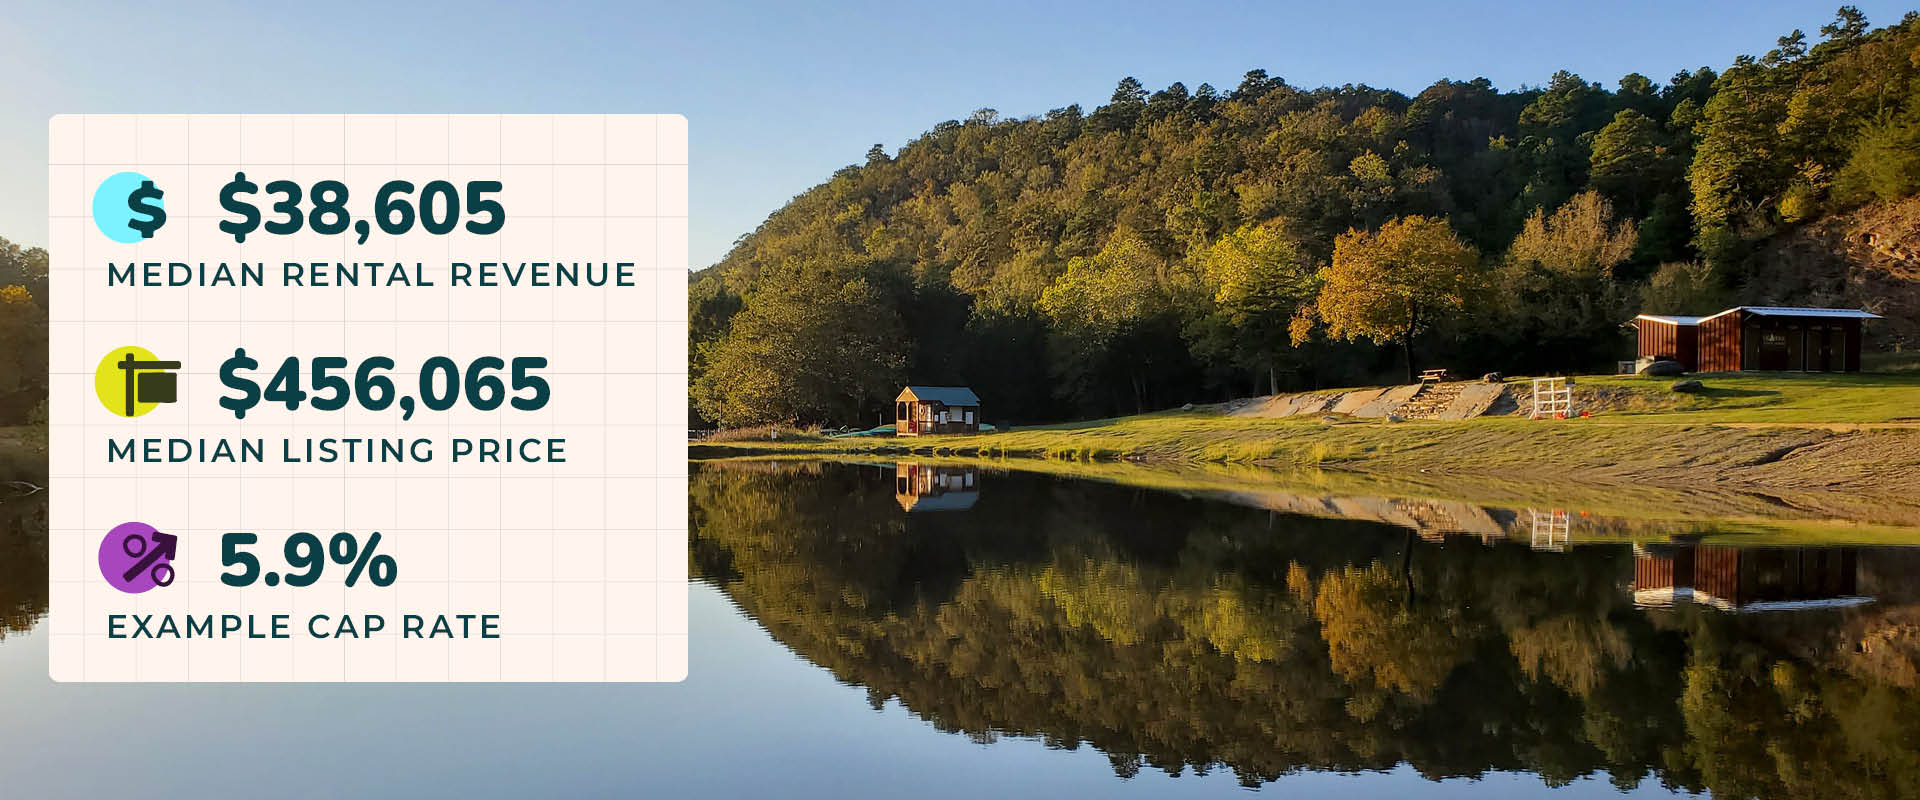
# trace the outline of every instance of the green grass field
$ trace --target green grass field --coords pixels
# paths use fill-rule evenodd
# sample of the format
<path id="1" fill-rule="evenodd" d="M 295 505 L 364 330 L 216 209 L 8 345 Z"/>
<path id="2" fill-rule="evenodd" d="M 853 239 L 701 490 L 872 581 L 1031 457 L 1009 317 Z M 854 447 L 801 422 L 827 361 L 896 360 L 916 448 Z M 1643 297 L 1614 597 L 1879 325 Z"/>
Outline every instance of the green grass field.
<path id="1" fill-rule="evenodd" d="M 1616 415 L 1651 422 L 1733 424 L 1801 424 L 1834 425 L 1920 424 L 1920 372 L 1817 374 L 1775 373 L 1729 373 L 1688 376 L 1702 380 L 1707 390 L 1698 394 L 1676 394 L 1666 390 L 1675 379 L 1632 376 L 1596 376 L 1577 379 L 1582 386 L 1617 386 L 1667 401 L 1651 403 L 1647 409 L 1618 411 Z"/>

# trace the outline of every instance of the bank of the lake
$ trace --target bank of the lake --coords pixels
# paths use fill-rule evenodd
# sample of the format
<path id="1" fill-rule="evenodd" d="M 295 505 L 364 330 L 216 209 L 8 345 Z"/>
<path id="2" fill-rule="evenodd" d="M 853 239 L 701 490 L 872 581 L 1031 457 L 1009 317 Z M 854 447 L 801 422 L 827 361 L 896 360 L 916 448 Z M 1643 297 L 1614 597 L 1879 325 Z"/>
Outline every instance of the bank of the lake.
<path id="1" fill-rule="evenodd" d="M 1536 420 L 1507 414 L 1460 421 L 1380 421 L 1326 415 L 1273 419 L 1231 414 L 1217 406 L 1057 425 L 1024 427 L 978 436 L 817 438 L 690 443 L 691 458 L 759 453 L 908 455 L 1046 459 L 1079 464 L 1117 460 L 1163 465 L 1239 464 L 1275 468 L 1311 467 L 1367 474 L 1375 479 L 1418 483 L 1450 495 L 1485 493 L 1496 486 L 1568 487 L 1634 502 L 1680 490 L 1762 498 L 1761 502 L 1798 506 L 1807 513 L 1890 524 L 1920 524 L 1920 373 L 1872 375 L 1707 375 L 1705 393 L 1677 394 L 1667 390 L 1670 380 L 1612 376 L 1581 378 L 1578 384 L 1610 404 L 1588 419 Z"/>

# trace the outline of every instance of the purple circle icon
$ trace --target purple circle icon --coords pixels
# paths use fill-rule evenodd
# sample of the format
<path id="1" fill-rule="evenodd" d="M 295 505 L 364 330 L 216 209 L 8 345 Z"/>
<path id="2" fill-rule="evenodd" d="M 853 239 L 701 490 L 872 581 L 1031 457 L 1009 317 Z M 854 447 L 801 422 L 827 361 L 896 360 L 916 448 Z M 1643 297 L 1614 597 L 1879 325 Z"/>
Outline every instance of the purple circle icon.
<path id="1" fill-rule="evenodd" d="M 127 522 L 114 527 L 102 541 L 99 553 L 101 572 L 110 584 L 121 591 L 135 594 L 170 585 L 174 581 L 175 571 L 170 562 L 177 556 L 178 541 L 177 536 L 160 532 L 152 526 L 141 522 Z"/>

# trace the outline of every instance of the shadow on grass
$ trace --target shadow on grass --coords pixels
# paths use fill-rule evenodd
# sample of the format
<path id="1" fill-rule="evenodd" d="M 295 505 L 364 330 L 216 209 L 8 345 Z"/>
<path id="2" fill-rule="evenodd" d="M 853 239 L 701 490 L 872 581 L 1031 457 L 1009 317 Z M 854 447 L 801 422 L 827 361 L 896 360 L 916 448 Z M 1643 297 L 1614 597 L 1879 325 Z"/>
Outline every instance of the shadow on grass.
<path id="1" fill-rule="evenodd" d="M 1781 392 L 1774 390 L 1762 390 L 1729 388 L 1707 385 L 1702 388 L 1690 393 L 1699 396 L 1722 399 L 1772 397 L 1776 403 L 1782 396 Z"/>

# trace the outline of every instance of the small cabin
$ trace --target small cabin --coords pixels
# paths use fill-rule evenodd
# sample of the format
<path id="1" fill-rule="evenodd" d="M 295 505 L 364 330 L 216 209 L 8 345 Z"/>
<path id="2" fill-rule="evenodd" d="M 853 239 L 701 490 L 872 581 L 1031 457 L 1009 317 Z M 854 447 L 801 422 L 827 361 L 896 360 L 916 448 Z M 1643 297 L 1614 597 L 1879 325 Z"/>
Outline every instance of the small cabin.
<path id="1" fill-rule="evenodd" d="M 970 388 L 945 386 L 906 386 L 896 398 L 896 436 L 909 436 L 979 433 L 980 400 Z"/>
<path id="2" fill-rule="evenodd" d="M 1641 314 L 1630 323 L 1636 330 L 1638 364 L 1664 359 L 1678 362 L 1687 372 L 1764 371 L 1853 372 L 1861 369 L 1862 323 L 1881 316 L 1857 309 L 1741 306 L 1707 316 Z"/>

